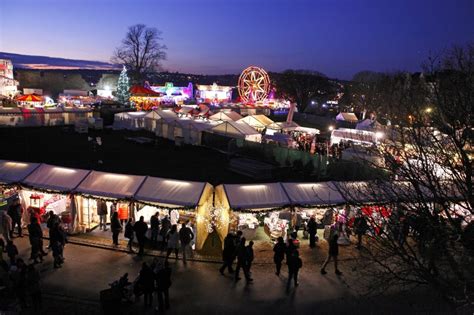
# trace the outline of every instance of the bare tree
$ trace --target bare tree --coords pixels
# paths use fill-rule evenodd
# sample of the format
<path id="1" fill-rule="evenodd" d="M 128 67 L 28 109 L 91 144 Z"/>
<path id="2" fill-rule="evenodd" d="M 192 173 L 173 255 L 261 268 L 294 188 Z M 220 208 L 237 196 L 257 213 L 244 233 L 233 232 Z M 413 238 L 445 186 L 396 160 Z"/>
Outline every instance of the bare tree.
<path id="1" fill-rule="evenodd" d="M 147 78 L 151 74 L 160 70 L 162 61 L 166 59 L 166 46 L 160 43 L 162 32 L 154 28 L 148 27 L 143 24 L 135 24 L 137 25 L 130 26 L 121 46 L 116 49 L 111 61 L 125 65 L 129 71 L 134 82 L 139 82 Z"/>
<path id="2" fill-rule="evenodd" d="M 368 217 L 369 224 L 372 228 L 371 236 L 361 252 L 359 270 L 363 276 L 369 276 L 368 289 L 384 291 L 393 286 L 399 287 L 428 285 L 457 305 L 474 302 L 474 221 L 473 160 L 474 131 L 473 126 L 474 82 L 474 45 L 468 45 L 462 48 L 456 47 L 441 57 L 430 59 L 423 74 L 402 74 L 388 75 L 384 78 L 392 85 L 383 84 L 384 88 L 377 91 L 380 100 L 386 102 L 379 110 L 385 111 L 396 123 L 386 130 L 384 143 L 373 151 L 385 157 L 385 166 L 375 166 L 392 175 L 393 181 L 382 180 L 360 183 L 341 183 L 336 186 L 350 204 L 383 203 L 392 210 L 389 216 Z"/>

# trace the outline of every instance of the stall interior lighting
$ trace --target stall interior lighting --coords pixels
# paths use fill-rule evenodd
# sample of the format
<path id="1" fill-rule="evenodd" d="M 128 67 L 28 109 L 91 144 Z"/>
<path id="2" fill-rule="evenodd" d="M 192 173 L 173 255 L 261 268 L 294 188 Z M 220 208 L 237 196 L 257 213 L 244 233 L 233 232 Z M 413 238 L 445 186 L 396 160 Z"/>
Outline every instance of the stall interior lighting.
<path id="1" fill-rule="evenodd" d="M 76 173 L 76 170 L 67 168 L 58 167 L 54 167 L 53 170 L 57 172 L 68 174 Z"/>
<path id="2" fill-rule="evenodd" d="M 24 168 L 28 166 L 29 165 L 25 163 L 13 162 L 6 162 L 5 165 L 9 167 L 16 168 Z"/>
<path id="3" fill-rule="evenodd" d="M 125 175 L 117 174 L 107 174 L 103 175 L 104 177 L 105 178 L 106 178 L 118 180 L 122 180 L 129 179 L 129 177 Z"/>
<path id="4" fill-rule="evenodd" d="M 187 186 L 191 185 L 190 183 L 181 181 L 171 180 L 164 180 L 163 183 L 169 185 L 174 185 Z"/>
<path id="5" fill-rule="evenodd" d="M 266 188 L 266 185 L 249 185 L 247 186 L 241 186 L 241 189 L 246 190 L 262 189 Z"/>

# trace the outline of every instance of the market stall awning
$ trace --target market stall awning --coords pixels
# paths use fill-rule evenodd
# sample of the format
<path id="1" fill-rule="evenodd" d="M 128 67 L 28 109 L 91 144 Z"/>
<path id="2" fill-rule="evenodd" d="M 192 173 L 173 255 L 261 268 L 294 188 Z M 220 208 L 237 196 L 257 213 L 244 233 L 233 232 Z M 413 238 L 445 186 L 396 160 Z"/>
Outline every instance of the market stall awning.
<path id="1" fill-rule="evenodd" d="M 8 184 L 15 183 L 19 183 L 35 170 L 35 169 L 39 167 L 40 163 L 32 163 L 20 162 L 12 161 L 0 160 L 0 183 Z"/>
<path id="2" fill-rule="evenodd" d="M 292 204 L 294 205 L 307 206 L 321 206 L 342 204 L 346 202 L 340 192 L 329 182 L 322 182 L 318 183 L 281 183 L 284 189 L 288 195 Z"/>
<path id="3" fill-rule="evenodd" d="M 210 120 L 225 121 L 237 121 L 243 118 L 242 117 L 240 114 L 239 114 L 233 111 L 221 111 L 209 117 Z"/>
<path id="4" fill-rule="evenodd" d="M 239 120 L 240 121 L 244 122 L 253 127 L 263 128 L 270 125 L 274 123 L 271 119 L 264 115 L 249 115 Z"/>
<path id="5" fill-rule="evenodd" d="M 40 96 L 33 94 L 25 94 L 27 95 L 22 95 L 17 97 L 17 101 L 28 102 L 42 102 L 43 100 L 42 96 Z"/>
<path id="6" fill-rule="evenodd" d="M 76 188 L 79 184 L 87 175 L 91 171 L 85 170 L 68 168 L 45 164 L 42 164 L 22 181 L 23 184 L 39 189 L 43 189 L 64 192 L 69 192 Z"/>
<path id="7" fill-rule="evenodd" d="M 238 209 L 264 209 L 282 207 L 290 204 L 290 200 L 280 184 L 281 183 L 267 183 L 265 184 L 252 184 L 248 185 L 242 184 L 224 184 L 224 190 L 231 208 L 235 210 Z"/>
<path id="8" fill-rule="evenodd" d="M 77 192 L 85 194 L 103 197 L 115 198 L 119 199 L 132 198 L 140 187 L 146 177 L 145 176 L 129 175 L 92 171 L 87 177 L 76 189 Z"/>
<path id="9" fill-rule="evenodd" d="M 153 177 L 148 177 L 135 195 L 135 200 L 163 204 L 171 206 L 193 207 L 198 205 L 200 199 L 206 185 L 206 182 L 195 182 Z"/>
<path id="10" fill-rule="evenodd" d="M 130 94 L 133 96 L 155 97 L 159 97 L 163 95 L 164 94 L 156 92 L 151 89 L 142 86 L 136 85 L 135 85 L 130 88 Z"/>

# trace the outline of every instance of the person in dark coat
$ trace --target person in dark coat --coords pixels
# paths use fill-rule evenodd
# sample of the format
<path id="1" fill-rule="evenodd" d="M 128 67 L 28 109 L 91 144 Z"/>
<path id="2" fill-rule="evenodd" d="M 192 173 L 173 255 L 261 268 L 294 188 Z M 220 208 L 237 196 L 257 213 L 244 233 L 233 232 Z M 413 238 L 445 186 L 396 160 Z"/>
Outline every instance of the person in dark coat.
<path id="1" fill-rule="evenodd" d="M 42 306 L 42 295 L 40 285 L 40 275 L 39 271 L 35 269 L 34 265 L 29 264 L 27 268 L 26 273 L 26 287 L 31 299 L 33 308 L 33 314 L 40 314 Z"/>
<path id="2" fill-rule="evenodd" d="M 54 263 L 53 267 L 56 268 L 60 268 L 63 262 L 63 249 L 65 242 L 65 235 L 61 229 L 60 230 L 59 222 L 55 222 L 53 227 L 51 228 L 50 233 L 50 237 L 52 252 L 53 250 Z"/>
<path id="3" fill-rule="evenodd" d="M 146 239 L 145 235 L 148 229 L 148 225 L 144 222 L 144 218 L 142 215 L 139 220 L 134 225 L 134 230 L 136 234 L 137 240 L 139 244 L 139 248 L 138 255 L 143 255 L 144 253 L 144 247 Z"/>
<path id="4" fill-rule="evenodd" d="M 171 228 L 171 221 L 170 221 L 168 216 L 165 216 L 162 220 L 160 234 L 162 238 L 161 249 L 163 251 L 167 248 L 166 239 L 169 232 Z"/>
<path id="5" fill-rule="evenodd" d="M 22 234 L 21 220 L 22 216 L 22 208 L 19 199 L 16 199 L 13 203 L 9 208 L 8 213 L 12 220 L 12 225 L 11 230 L 10 237 L 13 238 L 13 233 L 16 225 L 17 227 L 17 232 L 19 237 L 23 237 Z"/>
<path id="6" fill-rule="evenodd" d="M 366 218 L 360 213 L 359 213 L 354 220 L 354 231 L 357 236 L 357 240 L 358 240 L 356 247 L 358 249 L 360 249 L 362 244 L 362 239 L 363 235 L 365 235 L 368 229 L 368 226 Z"/>
<path id="7" fill-rule="evenodd" d="M 49 244 L 48 248 L 52 248 L 51 235 L 51 231 L 54 226 L 56 222 L 60 222 L 60 218 L 52 211 L 49 211 L 48 215 L 48 219 L 46 223 L 46 225 L 49 231 Z"/>
<path id="8" fill-rule="evenodd" d="M 158 300 L 158 312 L 162 312 L 166 309 L 170 309 L 169 296 L 169 289 L 172 283 L 171 280 L 171 275 L 172 271 L 169 265 L 168 261 L 164 261 L 164 266 L 159 266 L 156 271 L 156 288 Z"/>
<path id="9" fill-rule="evenodd" d="M 10 260 L 10 264 L 13 265 L 16 263 L 16 258 L 18 254 L 18 250 L 16 246 L 13 242 L 13 240 L 9 240 L 7 243 L 6 247 L 6 251 L 8 256 Z"/>
<path id="10" fill-rule="evenodd" d="M 186 251 L 190 251 L 191 255 L 192 255 L 191 241 L 194 237 L 194 235 L 192 231 L 189 227 L 188 228 L 184 222 L 179 232 L 179 236 L 183 257 L 183 261 L 186 265 Z"/>
<path id="11" fill-rule="evenodd" d="M 114 246 L 118 246 L 119 245 L 118 241 L 118 237 L 121 230 L 122 230 L 122 226 L 120 221 L 118 217 L 118 212 L 114 212 L 111 219 L 111 227 L 113 243 Z"/>
<path id="12" fill-rule="evenodd" d="M 159 213 L 160 212 L 156 212 L 153 216 L 151 216 L 150 220 L 151 236 L 151 240 L 153 248 L 156 248 L 158 244 L 158 237 L 160 229 L 159 228 L 160 222 L 158 217 Z"/>
<path id="13" fill-rule="evenodd" d="M 309 236 L 309 244 L 310 248 L 314 248 L 316 245 L 317 224 L 314 217 L 311 217 L 307 224 L 307 229 Z"/>
<path id="14" fill-rule="evenodd" d="M 283 237 L 279 237 L 276 244 L 275 244 L 273 248 L 274 256 L 274 262 L 276 266 L 276 275 L 279 276 L 281 270 L 282 262 L 284 259 L 286 251 L 286 246 L 284 242 Z"/>
<path id="15" fill-rule="evenodd" d="M 247 271 L 246 264 L 246 257 L 247 259 L 246 251 L 246 247 L 245 245 L 246 241 L 245 237 L 242 237 L 239 244 L 236 249 L 237 263 L 236 267 L 234 280 L 237 281 L 241 280 L 240 276 L 239 278 L 239 273 L 241 268 L 243 269 L 245 278 L 246 278 L 247 282 L 249 282 L 253 281 L 250 277 Z"/>
<path id="16" fill-rule="evenodd" d="M 99 229 L 103 229 L 105 232 L 107 229 L 107 217 L 108 213 L 106 201 L 102 200 L 99 200 L 98 202 L 97 209 L 97 213 L 99 217 Z"/>
<path id="17" fill-rule="evenodd" d="M 226 268 L 227 268 L 229 273 L 233 273 L 234 272 L 232 267 L 236 248 L 234 241 L 235 237 L 232 233 L 230 233 L 225 237 L 224 242 L 224 247 L 222 255 L 223 263 L 222 267 L 218 271 L 223 275 Z"/>
<path id="18" fill-rule="evenodd" d="M 128 248 L 131 254 L 132 253 L 134 252 L 132 246 L 133 241 L 134 237 L 134 232 L 133 219 L 131 218 L 130 217 L 125 227 L 124 236 L 126 238 L 129 240 L 128 243 Z"/>
<path id="19" fill-rule="evenodd" d="M 143 262 L 141 270 L 140 270 L 138 282 L 139 282 L 143 291 L 144 295 L 144 301 L 145 307 L 151 306 L 152 304 L 154 288 L 154 283 L 155 277 L 153 271 L 148 265 L 146 262 Z"/>
<path id="20" fill-rule="evenodd" d="M 330 238 L 329 243 L 329 247 L 328 256 L 322 267 L 320 271 L 323 275 L 327 273 L 325 269 L 328 263 L 330 262 L 331 258 L 334 260 L 334 264 L 335 270 L 336 275 L 340 275 L 343 273 L 338 270 L 338 234 L 336 233 Z"/>
<path id="21" fill-rule="evenodd" d="M 30 223 L 27 228 L 28 228 L 29 237 L 31 248 L 31 254 L 30 259 L 34 261 L 34 263 L 38 263 L 38 258 L 41 263 L 43 260 L 43 256 L 46 255 L 43 248 L 43 243 L 42 238 L 43 236 L 41 227 L 36 217 L 33 216 Z"/>
<path id="22" fill-rule="evenodd" d="M 299 254 L 298 250 L 294 250 L 290 255 L 287 260 L 288 270 L 288 279 L 287 286 L 288 290 L 291 285 L 291 281 L 293 278 L 295 287 L 299 285 L 298 280 L 298 274 L 299 270 L 302 266 L 302 261 L 300 257 L 299 258 Z"/>
<path id="23" fill-rule="evenodd" d="M 248 243 L 250 244 L 245 247 L 245 268 L 248 275 L 250 276 L 252 263 L 254 259 L 254 254 L 253 247 L 254 243 L 255 242 L 251 241 Z M 248 280 L 252 281 L 253 279 L 250 278 L 246 280 Z"/>

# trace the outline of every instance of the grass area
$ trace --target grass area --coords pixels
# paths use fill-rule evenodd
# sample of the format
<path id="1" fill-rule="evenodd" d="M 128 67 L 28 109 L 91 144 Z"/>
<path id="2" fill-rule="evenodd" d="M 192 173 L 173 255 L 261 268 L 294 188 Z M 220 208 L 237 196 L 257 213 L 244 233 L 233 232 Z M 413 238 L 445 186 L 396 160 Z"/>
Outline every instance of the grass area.
<path id="1" fill-rule="evenodd" d="M 186 180 L 207 181 L 213 184 L 254 182 L 250 178 L 236 174 L 227 170 L 228 159 L 226 155 L 217 151 L 202 147 L 189 146 L 175 147 L 173 142 L 160 138 L 156 138 L 148 132 L 133 132 L 106 130 L 89 134 L 77 134 L 67 127 L 11 128 L 0 129 L 0 159 L 47 163 L 69 167 L 89 169 L 128 174 L 146 175 Z M 136 136 L 149 137 L 157 140 L 152 144 L 138 144 L 125 139 L 127 137 L 138 137 Z M 95 152 L 87 138 L 91 136 L 99 136 L 102 140 L 102 146 Z M 104 160 L 102 165 L 97 164 L 98 159 Z"/>

